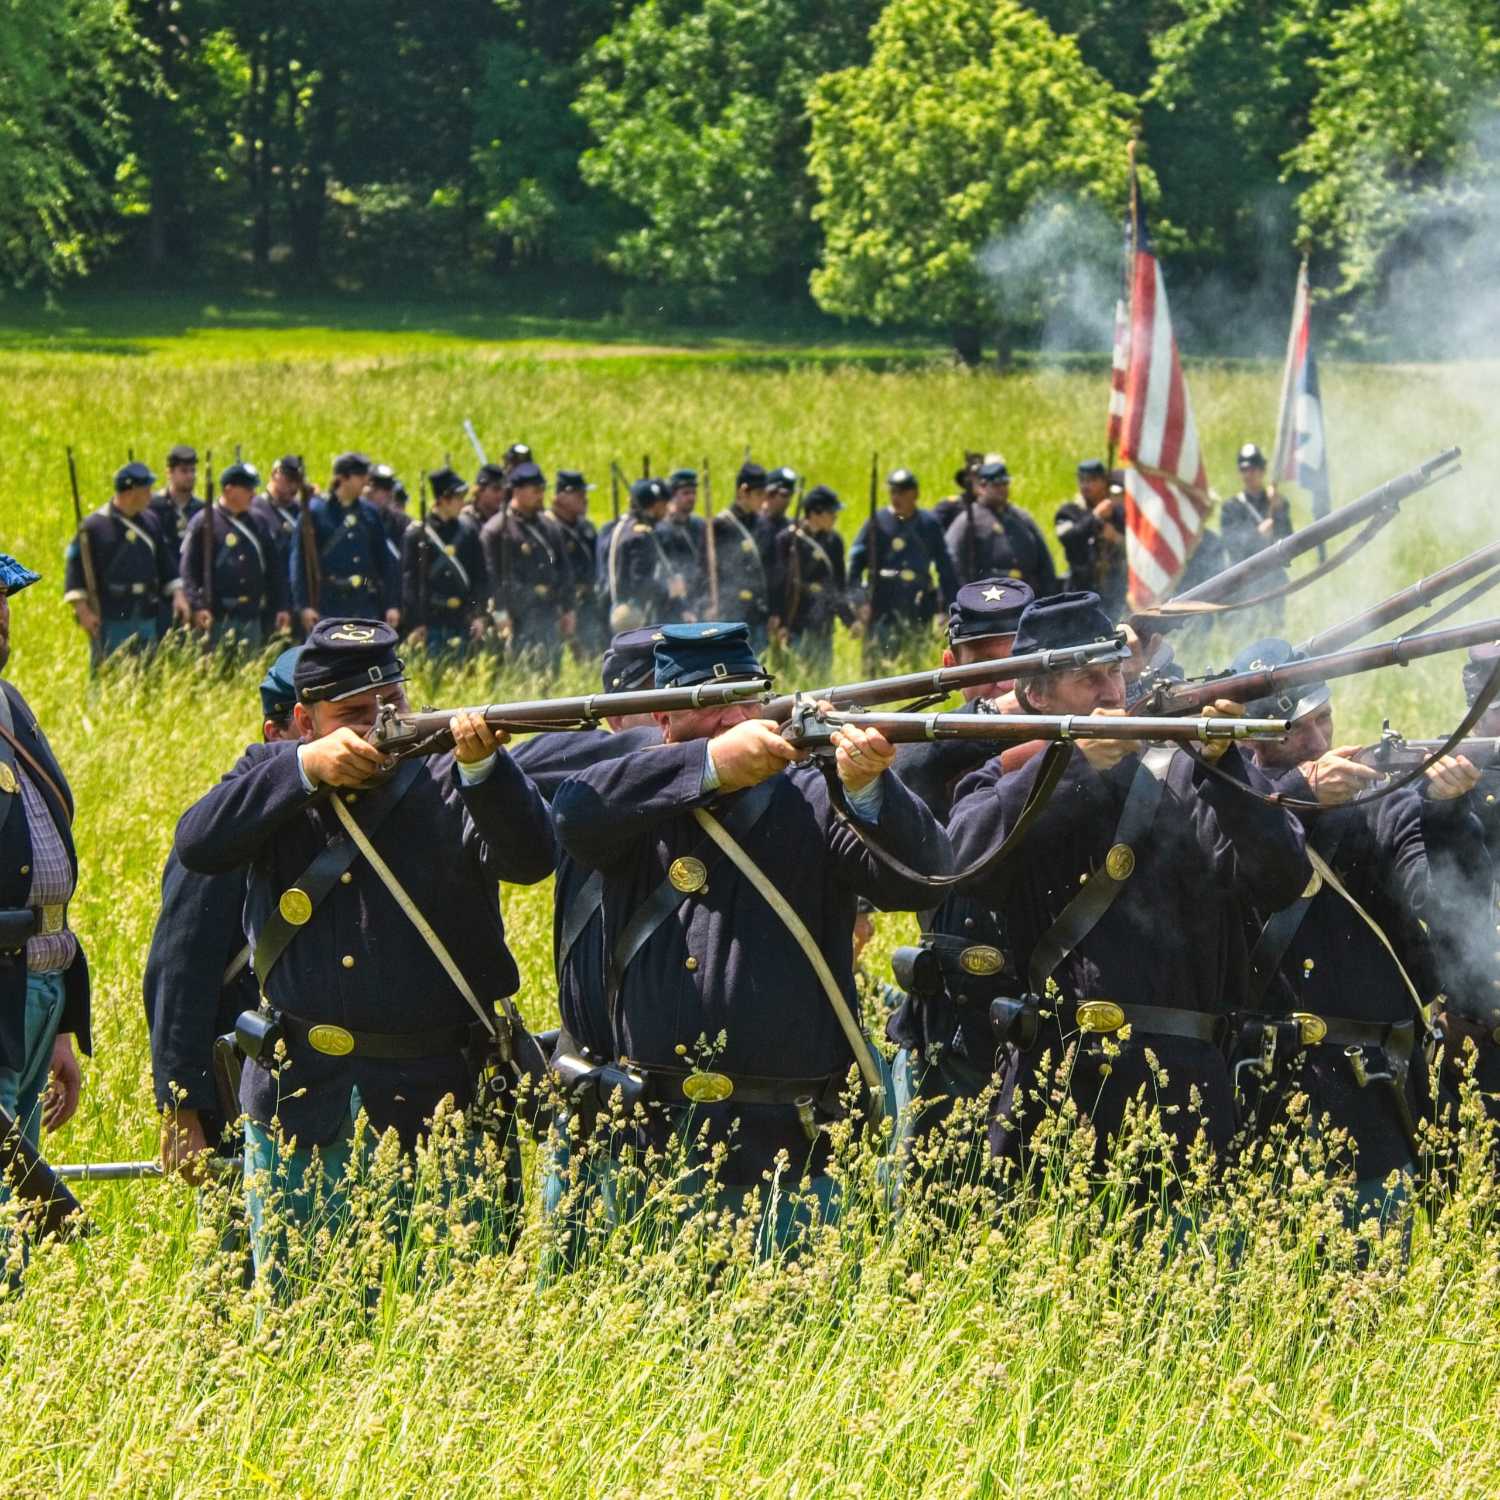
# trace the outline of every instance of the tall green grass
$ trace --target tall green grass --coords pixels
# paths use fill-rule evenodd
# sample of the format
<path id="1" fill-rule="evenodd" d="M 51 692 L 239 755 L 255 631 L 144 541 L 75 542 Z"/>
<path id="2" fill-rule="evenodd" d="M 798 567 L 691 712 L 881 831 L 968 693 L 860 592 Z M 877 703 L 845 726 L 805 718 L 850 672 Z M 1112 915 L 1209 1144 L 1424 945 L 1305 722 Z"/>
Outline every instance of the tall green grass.
<path id="1" fill-rule="evenodd" d="M 539 1284 L 543 1228 L 531 1219 L 515 1255 L 411 1269 L 370 1312 L 344 1260 L 288 1309 L 262 1308 L 226 1285 L 188 1191 L 176 1184 L 84 1188 L 99 1232 L 35 1258 L 23 1297 L 0 1302 L 0 1388 L 9 1425 L 0 1476 L 15 1495 L 179 1494 L 776 1495 L 1491 1493 L 1495 1486 L 1497 1252 L 1488 1174 L 1473 1167 L 1460 1192 L 1419 1224 L 1409 1267 L 1389 1242 L 1365 1251 L 1333 1231 L 1317 1192 L 1246 1181 L 1180 1254 L 1118 1212 L 1100 1221 L 1082 1170 L 1059 1170 L 1039 1207 L 1020 1199 L 942 1235 L 920 1207 L 894 1226 L 874 1199 L 785 1268 L 753 1266 L 731 1238 L 690 1256 L 623 1235 L 577 1274 Z M 595 478 L 594 519 L 608 515 L 607 464 L 664 469 L 710 456 L 720 505 L 745 447 L 839 489 L 849 532 L 862 518 L 871 453 L 915 468 L 935 499 L 965 447 L 1000 448 L 1017 476 L 1016 497 L 1048 521 L 1079 460 L 1102 448 L 1103 374 L 1036 372 L 1000 379 L 918 359 L 901 368 L 732 350 L 573 349 L 331 329 L 325 346 L 172 336 L 135 355 L 16 350 L 0 372 L 0 544 L 47 575 L 14 603 L 12 677 L 36 708 L 78 792 L 83 876 L 74 918 L 94 962 L 97 1047 L 78 1118 L 49 1147 L 57 1160 L 149 1155 L 156 1140 L 139 988 L 161 866 L 177 816 L 258 732 L 254 664 L 233 673 L 195 659 L 88 681 L 84 645 L 60 601 L 61 551 L 72 528 L 62 448 L 76 447 L 92 504 L 129 447 L 156 465 L 174 440 L 268 462 L 285 450 L 304 452 L 317 476 L 341 448 L 361 446 L 412 477 L 450 452 L 469 469 L 460 423 L 471 415 L 493 450 L 524 437 L 548 470 L 578 465 Z M 1326 370 L 1335 477 L 1341 499 L 1455 440 L 1476 455 L 1467 477 L 1434 491 L 1363 558 L 1291 602 L 1288 630 L 1304 634 L 1494 535 L 1483 487 L 1495 461 L 1488 369 Z M 1257 365 L 1189 370 L 1213 481 L 1227 493 L 1239 441 L 1270 442 L 1277 373 Z M 1335 703 L 1352 739 L 1374 732 L 1383 718 L 1429 733 L 1453 721 L 1460 706 L 1455 663 L 1446 661 L 1338 689 Z M 552 1016 L 549 890 L 506 891 L 506 923 L 523 972 L 522 1008 L 538 1024 Z M 437 686 L 418 680 L 416 700 L 533 695 L 539 685 L 472 671 Z M 910 919 L 885 919 L 868 964 L 877 972 Z M 1238 644 L 1225 631 L 1194 654 L 1222 659 Z M 592 669 L 571 665 L 559 688 L 593 682 Z M 848 1165 L 854 1197 L 871 1169 L 855 1155 Z M 859 676 L 856 648 L 840 642 L 840 665 Z"/>

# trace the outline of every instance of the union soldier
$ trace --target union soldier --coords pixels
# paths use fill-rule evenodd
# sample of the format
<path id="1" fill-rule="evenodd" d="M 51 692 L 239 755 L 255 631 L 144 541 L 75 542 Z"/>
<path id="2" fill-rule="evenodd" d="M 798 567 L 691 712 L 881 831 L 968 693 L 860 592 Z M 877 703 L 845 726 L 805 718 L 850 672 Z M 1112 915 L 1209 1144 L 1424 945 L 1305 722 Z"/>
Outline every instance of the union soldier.
<path id="1" fill-rule="evenodd" d="M 301 455 L 287 454 L 275 460 L 266 487 L 252 500 L 252 511 L 274 540 L 277 570 L 286 579 L 289 599 L 291 591 L 291 553 L 304 496 L 305 469 Z"/>
<path id="2" fill-rule="evenodd" d="M 393 555 L 399 559 L 401 551 L 401 540 L 411 521 L 404 508 L 406 491 L 400 484 L 392 467 L 383 463 L 374 463 L 371 467 L 364 495 L 379 511 Z"/>
<path id="3" fill-rule="evenodd" d="M 1273 913 L 1296 899 L 1310 879 L 1299 826 L 1289 814 L 1221 782 L 1184 753 L 1139 752 L 1130 742 L 1079 739 L 1058 786 L 1031 826 L 1024 857 L 1003 874 L 977 880 L 971 893 L 1004 912 L 1021 989 L 1013 1002 L 1000 1063 L 1002 1081 L 991 1122 L 991 1146 L 998 1156 L 1028 1162 L 1028 1142 L 1067 1051 L 1065 1087 L 1081 1117 L 1093 1123 L 1098 1166 L 1133 1103 L 1154 1101 L 1163 1131 L 1183 1150 L 1201 1134 L 1222 1155 L 1235 1128 L 1234 1095 L 1222 1045 L 1228 1016 L 1243 1000 L 1246 955 L 1241 902 Z M 1039 755 L 1006 775 L 994 760 L 962 784 L 949 824 L 956 858 L 963 867 L 994 849 L 1015 823 L 1044 762 Z M 1022 710 L 1058 714 L 1118 711 L 1124 700 L 1123 674 L 1116 663 L 1028 679 L 1017 689 Z M 1094 594 L 1067 593 L 1032 603 L 1020 622 L 1013 649 L 1023 652 L 1108 638 L 1114 627 Z M 1217 741 L 1197 752 L 1234 781 L 1259 777 L 1229 741 Z M 1239 707 L 1220 701 L 1211 713 L 1238 715 Z M 1049 979 L 1058 986 L 1055 1006 L 1044 990 Z"/>
<path id="4" fill-rule="evenodd" d="M 631 513 L 609 534 L 607 566 L 611 604 L 610 623 L 616 631 L 635 628 L 652 621 L 669 621 L 680 615 L 686 595 L 686 581 L 676 572 L 659 530 L 664 524 L 668 500 L 667 488 L 660 478 L 636 480 L 631 487 Z"/>
<path id="5" fill-rule="evenodd" d="M 768 641 L 767 629 L 770 610 L 770 575 L 773 564 L 761 511 L 767 480 L 765 469 L 756 463 L 746 462 L 738 472 L 735 497 L 731 505 L 719 511 L 712 519 L 719 608 L 725 619 L 746 623 L 753 651 L 763 651 Z"/>
<path id="6" fill-rule="evenodd" d="M 698 496 L 698 476 L 695 470 L 682 468 L 671 472 L 666 481 L 670 497 L 665 523 L 660 532 L 661 541 L 674 571 L 685 581 L 684 614 L 691 619 L 701 618 L 707 608 L 707 522 L 695 513 Z"/>
<path id="7" fill-rule="evenodd" d="M 177 444 L 170 449 L 166 461 L 167 484 L 153 492 L 150 501 L 150 512 L 155 519 L 165 545 L 173 557 L 178 555 L 189 522 L 206 504 L 195 494 L 198 470 L 198 458 L 195 448 L 186 444 Z"/>
<path id="8" fill-rule="evenodd" d="M 1093 458 L 1077 465 L 1078 494 L 1058 507 L 1054 516 L 1054 531 L 1070 566 L 1066 584 L 1070 591 L 1090 590 L 1098 593 L 1106 613 L 1117 620 L 1125 610 L 1128 575 L 1125 551 L 1125 523 L 1123 491 L 1112 491 L 1104 462 Z"/>
<path id="9" fill-rule="evenodd" d="M 783 1244 L 806 1212 L 787 1195 L 805 1175 L 825 1213 L 837 1209 L 825 1126 L 840 1115 L 849 1071 L 856 1063 L 868 1086 L 882 1087 L 868 1040 L 857 1030 L 851 941 L 857 897 L 863 893 L 884 909 L 912 909 L 924 899 L 924 889 L 892 874 L 834 811 L 825 781 L 766 720 L 755 720 L 753 705 L 659 715 L 663 746 L 587 767 L 557 789 L 552 810 L 563 846 L 581 867 L 599 872 L 610 978 L 605 1007 L 593 1012 L 602 1032 L 575 1038 L 595 1059 L 631 1058 L 643 1077 L 648 1117 L 636 1143 L 660 1148 L 674 1135 L 698 1170 L 708 1151 L 725 1148 L 715 1207 L 762 1215 L 763 1245 Z M 836 734 L 838 775 L 855 818 L 877 830 L 881 843 L 919 871 L 947 870 L 950 852 L 942 829 L 888 770 L 894 754 L 879 734 L 842 729 Z M 655 685 L 665 688 L 762 674 L 743 623 L 663 625 L 655 656 Z M 769 870 L 786 907 L 777 912 L 756 887 Z M 733 839 L 740 852 L 732 861 L 709 836 L 710 825 Z"/>
<path id="10" fill-rule="evenodd" d="M 315 497 L 305 503 L 293 541 L 290 563 L 292 599 L 306 632 L 323 616 L 382 618 L 394 628 L 400 620 L 400 581 L 397 560 L 389 548 L 387 532 L 378 509 L 362 496 L 372 465 L 364 455 L 348 451 L 335 459 L 328 495 Z M 315 589 L 310 586 L 310 577 L 317 580 Z"/>
<path id="11" fill-rule="evenodd" d="M 572 635 L 575 625 L 573 576 L 562 526 L 543 509 L 546 490 L 545 476 L 535 464 L 526 462 L 510 470 L 510 502 L 483 528 L 481 539 L 495 609 L 509 617 L 511 651 L 517 659 L 526 658 L 550 674 L 558 670 L 563 641 Z"/>
<path id="12" fill-rule="evenodd" d="M 150 486 L 155 478 L 145 464 L 132 461 L 116 471 L 113 500 L 84 519 L 81 533 L 68 544 L 64 569 L 65 601 L 72 605 L 77 621 L 92 641 L 91 657 L 95 665 L 121 649 L 134 653 L 152 649 L 160 637 L 159 602 L 168 601 L 174 620 L 185 624 L 189 614 L 175 553 L 168 552 L 155 517 L 149 513 Z M 91 587 L 98 587 L 99 598 L 90 598 Z"/>
<path id="13" fill-rule="evenodd" d="M 968 450 L 965 454 L 964 466 L 955 472 L 956 493 L 939 500 L 932 508 L 932 515 L 946 535 L 947 530 L 968 505 L 977 499 L 975 476 L 979 467 L 990 458 L 998 458 L 999 454 L 991 455 Z"/>
<path id="14" fill-rule="evenodd" d="M 487 462 L 479 468 L 470 498 L 463 508 L 462 514 L 479 532 L 497 514 L 505 502 L 508 492 L 505 466 Z"/>
<path id="15" fill-rule="evenodd" d="M 1228 567 L 1241 562 L 1291 534 L 1293 529 L 1287 500 L 1274 488 L 1266 485 L 1266 458 L 1254 443 L 1246 443 L 1240 448 L 1237 459 L 1242 488 L 1223 502 L 1219 517 L 1220 533 Z M 1275 629 L 1284 615 L 1284 601 L 1277 599 L 1253 611 Z M 1256 592 L 1265 592 L 1285 585 L 1290 577 L 1285 569 L 1275 569 L 1263 575 L 1258 582 Z"/>
<path id="16" fill-rule="evenodd" d="M 570 604 L 576 618 L 572 649 L 579 660 L 596 658 L 603 647 L 605 622 L 596 589 L 599 536 L 587 514 L 589 485 L 580 471 L 558 470 L 550 514 L 559 527 L 572 577 L 573 592 Z"/>
<path id="17" fill-rule="evenodd" d="M 899 1048 L 893 1067 L 899 1138 L 907 1154 L 951 1116 L 957 1100 L 978 1098 L 993 1079 L 996 1040 L 989 1017 L 989 1000 L 1004 979 L 1001 973 L 1009 948 L 1000 914 L 973 896 L 955 891 L 922 917 L 922 940 L 938 957 L 943 977 L 942 991 L 893 991 L 896 1004 L 887 1023 L 887 1038 Z M 1004 658 L 1012 654 L 1019 620 L 1034 596 L 1024 581 L 998 578 L 963 585 L 948 615 L 948 644 L 942 655 L 943 667 Z M 996 754 L 995 743 L 955 740 L 898 746 L 895 769 L 904 784 L 925 803 L 940 824 L 947 825 L 957 785 Z M 962 697 L 970 708 L 1005 713 L 1019 710 L 1011 682 L 1001 680 L 963 688 Z M 986 1153 L 976 1143 L 944 1167 L 955 1167 L 965 1181 L 978 1177 Z"/>
<path id="18" fill-rule="evenodd" d="M 1350 758 L 1357 746 L 1334 747 L 1334 717 L 1327 685 L 1316 681 L 1246 704 L 1252 716 L 1289 719 L 1293 728 L 1284 741 L 1256 743 L 1252 754 L 1278 794 L 1319 804 L 1316 815 L 1297 810 L 1307 844 L 1337 877 L 1318 869 L 1298 900 L 1269 918 L 1257 914 L 1249 925 L 1249 991 L 1239 1053 L 1257 1080 L 1255 1126 L 1263 1131 L 1282 1116 L 1293 1095 L 1305 1095 L 1311 1133 L 1346 1132 L 1346 1148 L 1329 1153 L 1328 1169 L 1352 1164 L 1356 1180 L 1355 1220 L 1374 1210 L 1383 1218 L 1402 1203 L 1418 1156 L 1416 1121 L 1433 1112 L 1423 1050 L 1426 996 L 1410 973 L 1423 974 L 1424 923 L 1434 943 L 1447 948 L 1462 933 L 1451 933 L 1457 868 L 1483 863 L 1482 834 L 1468 797 L 1480 774 L 1462 757 L 1445 757 L 1426 772 L 1424 789 L 1408 788 L 1364 806 L 1346 806 L 1379 777 L 1377 771 Z M 1230 672 L 1284 665 L 1298 655 L 1286 641 L 1259 640 L 1238 655 Z"/>
<path id="19" fill-rule="evenodd" d="M 919 482 L 910 469 L 897 468 L 887 478 L 890 504 L 874 516 L 874 537 L 868 520 L 861 528 L 849 553 L 849 582 L 852 595 L 859 600 L 858 617 L 871 631 L 871 643 L 879 652 L 897 652 L 914 632 L 924 631 L 956 595 L 959 583 L 941 530 L 931 516 L 918 509 Z M 868 587 L 861 587 L 869 574 Z"/>
<path id="20" fill-rule="evenodd" d="M 468 486 L 454 470 L 445 467 L 429 476 L 434 508 L 425 520 L 407 528 L 402 539 L 402 617 L 409 627 L 408 640 L 425 646 L 429 656 L 451 661 L 464 659 L 473 643 L 482 639 L 487 625 L 485 559 L 477 530 L 461 513 Z"/>
<path id="21" fill-rule="evenodd" d="M 159 910 L 145 968 L 143 991 L 150 1045 L 155 1103 L 161 1118 L 160 1156 L 163 1169 L 197 1177 L 203 1154 L 227 1147 L 226 1133 L 240 1115 L 230 1068 L 216 1064 L 215 1041 L 233 1031 L 237 1016 L 258 1004 L 259 992 L 241 922 L 248 875 L 244 868 L 212 875 L 187 871 L 173 849 L 162 872 Z M 280 654 L 260 684 L 263 741 L 271 743 L 296 737 L 292 721 L 295 695 L 291 677 L 302 648 L 293 646 Z M 218 996 L 212 1009 L 204 1002 L 207 995 Z"/>
<path id="22" fill-rule="evenodd" d="M 848 600 L 843 540 L 836 529 L 841 503 L 835 491 L 820 484 L 806 493 L 799 518 L 775 537 L 771 585 L 773 638 L 783 641 L 803 656 L 809 670 L 822 677 L 831 669 L 835 618 L 851 627 L 855 614 Z"/>
<path id="23" fill-rule="evenodd" d="M 315 1201 L 336 1202 L 362 1111 L 378 1133 L 393 1127 L 409 1152 L 446 1097 L 468 1108 L 493 1036 L 509 1034 L 492 1005 L 518 988 L 518 970 L 506 944 L 498 897 L 498 882 L 537 883 L 553 871 L 555 844 L 545 805 L 478 713 L 455 715 L 453 753 L 407 761 L 393 773 L 365 737 L 382 703 L 405 709 L 395 630 L 378 621 L 327 619 L 319 621 L 295 666 L 297 744 L 251 745 L 235 769 L 182 816 L 175 840 L 184 867 L 210 875 L 249 866 L 244 923 L 265 1005 L 236 1028 L 249 1058 L 241 1078 L 247 1200 L 258 1275 L 281 1253 L 264 1223 L 266 1186 L 283 1191 L 288 1216 L 305 1223 Z M 379 869 L 361 856 L 350 823 L 382 859 Z"/>
<path id="24" fill-rule="evenodd" d="M 1054 562 L 1039 524 L 1030 514 L 1010 504 L 1011 473 L 1002 457 L 987 460 L 976 473 L 977 503 L 967 507 L 949 526 L 945 539 L 960 583 L 993 576 L 1023 579 L 1038 598 L 1058 592 Z"/>
<path id="25" fill-rule="evenodd" d="M 766 551 L 774 556 L 775 541 L 792 522 L 792 517 L 789 513 L 792 500 L 798 485 L 797 472 L 786 465 L 770 469 L 767 473 L 765 494 L 761 508 Z"/>
<path id="26" fill-rule="evenodd" d="M 212 510 L 200 511 L 189 523 L 181 548 L 180 570 L 195 628 L 207 633 L 211 649 L 227 641 L 253 649 L 263 644 L 265 619 L 269 615 L 277 632 L 290 630 L 289 578 L 278 566 L 275 538 L 251 507 L 260 476 L 252 466 L 238 461 L 221 471 L 220 498 Z M 205 542 L 205 527 L 212 533 L 212 543 Z"/>
<path id="27" fill-rule="evenodd" d="M 76 1111 L 82 1080 L 73 1040 L 84 1054 L 91 1054 L 89 969 L 83 950 L 68 920 L 68 905 L 78 882 L 78 860 L 71 829 L 75 809 L 70 787 L 35 716 L 16 686 L 0 676 L 0 1102 L 35 1148 L 43 1123 L 50 1132 L 60 1129 Z M 0 554 L 0 673 L 8 663 L 11 635 L 11 599 L 40 577 L 9 555 Z M 0 1182 L 0 1200 L 9 1195 L 8 1185 Z"/>

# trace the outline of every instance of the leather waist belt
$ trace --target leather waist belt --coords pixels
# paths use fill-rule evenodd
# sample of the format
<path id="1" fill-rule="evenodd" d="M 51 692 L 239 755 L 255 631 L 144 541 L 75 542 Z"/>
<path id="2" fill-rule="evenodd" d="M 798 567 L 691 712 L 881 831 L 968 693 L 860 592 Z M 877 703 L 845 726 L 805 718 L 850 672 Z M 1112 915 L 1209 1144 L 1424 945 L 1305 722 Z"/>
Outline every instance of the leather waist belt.
<path id="1" fill-rule="evenodd" d="M 57 903 L 36 907 L 0 909 L 0 951 L 15 951 L 32 937 L 56 935 L 66 929 L 67 903 Z"/>
<path id="2" fill-rule="evenodd" d="M 261 601 L 259 596 L 229 596 L 221 598 L 217 601 L 225 611 L 243 611 L 247 613 L 253 613 L 257 611 Z"/>
<path id="3" fill-rule="evenodd" d="M 1073 1017 L 1078 1030 L 1090 1034 L 1111 1034 L 1128 1025 L 1136 1032 L 1185 1038 L 1213 1044 L 1221 1039 L 1227 1023 L 1227 1016 L 1177 1008 L 1135 1005 L 1124 1006 L 1110 1000 L 1094 998 L 1079 1001 L 1074 1009 Z"/>
<path id="4" fill-rule="evenodd" d="M 774 1078 L 654 1065 L 639 1069 L 649 1098 L 658 1103 L 680 1107 L 695 1103 L 714 1103 L 732 1099 L 738 1105 L 806 1106 L 831 1116 L 842 1113 L 840 1098 L 843 1088 L 843 1079 L 832 1074 L 814 1078 Z"/>
<path id="5" fill-rule="evenodd" d="M 1370 1022 L 1303 1011 L 1274 1016 L 1264 1016 L 1252 1018 L 1259 1025 L 1291 1024 L 1296 1026 L 1301 1044 L 1305 1047 L 1324 1045 L 1343 1047 L 1391 1047 L 1401 1055 L 1409 1056 L 1415 1043 L 1416 1030 L 1414 1021 L 1386 1022 Z"/>
<path id="6" fill-rule="evenodd" d="M 483 1038 L 482 1028 L 473 1023 L 410 1033 L 390 1033 L 353 1030 L 333 1023 L 314 1023 L 282 1012 L 281 1019 L 288 1040 L 295 1045 L 304 1045 L 314 1051 L 332 1057 L 357 1056 L 371 1059 L 400 1061 L 456 1055 Z"/>
<path id="7" fill-rule="evenodd" d="M 331 574 L 325 574 L 324 579 L 325 584 L 340 588 L 375 592 L 377 588 L 377 580 L 360 574 L 346 576 Z"/>
<path id="8" fill-rule="evenodd" d="M 154 593 L 153 585 L 143 582 L 119 583 L 106 582 L 103 592 L 112 599 L 131 598 L 142 598 Z"/>

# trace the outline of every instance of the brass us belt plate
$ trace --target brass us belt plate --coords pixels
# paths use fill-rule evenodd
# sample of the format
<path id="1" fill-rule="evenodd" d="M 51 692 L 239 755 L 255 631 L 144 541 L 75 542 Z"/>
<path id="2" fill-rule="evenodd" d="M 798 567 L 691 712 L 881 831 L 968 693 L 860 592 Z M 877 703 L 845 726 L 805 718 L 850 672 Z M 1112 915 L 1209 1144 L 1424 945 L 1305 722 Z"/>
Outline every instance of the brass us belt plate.
<path id="1" fill-rule="evenodd" d="M 44 936 L 53 935 L 62 931 L 65 925 L 67 908 L 65 903 L 45 904 L 38 909 L 38 935 Z"/>
<path id="2" fill-rule="evenodd" d="M 675 859 L 669 867 L 668 878 L 672 886 L 677 890 L 684 893 L 692 893 L 705 885 L 707 876 L 706 867 L 703 861 L 691 856 L 684 856 Z"/>
<path id="3" fill-rule="evenodd" d="M 1292 1012 L 1290 1018 L 1298 1027 L 1300 1040 L 1303 1046 L 1316 1046 L 1325 1039 L 1328 1029 L 1326 1021 L 1318 1014 L 1303 1012 Z"/>
<path id="4" fill-rule="evenodd" d="M 1125 1022 L 1124 1010 L 1117 1004 L 1107 1000 L 1089 1000 L 1078 1004 L 1076 1012 L 1077 1022 L 1080 1030 L 1092 1033 L 1110 1033 L 1119 1029 Z"/>
<path id="5" fill-rule="evenodd" d="M 720 1102 L 732 1096 L 734 1089 L 733 1080 L 722 1074 L 709 1071 L 695 1071 L 682 1080 L 682 1092 L 689 1101 L 696 1103 L 711 1103 Z"/>
<path id="6" fill-rule="evenodd" d="M 1319 872 L 1314 870 L 1302 894 L 1302 899 L 1310 899 L 1316 896 L 1323 886 L 1323 878 Z"/>
<path id="7" fill-rule="evenodd" d="M 458 597 L 449 597 L 446 602 L 448 610 L 456 610 L 462 607 L 463 603 L 462 599 Z"/>
<path id="8" fill-rule="evenodd" d="M 225 537 L 225 546 L 232 548 L 236 547 L 240 544 L 237 534 L 231 533 Z"/>
<path id="9" fill-rule="evenodd" d="M 959 956 L 960 966 L 969 974 L 985 976 L 999 972 L 1003 964 L 1003 957 L 998 949 L 987 945 L 975 945 L 962 950 Z"/>
<path id="10" fill-rule="evenodd" d="M 352 1034 L 341 1026 L 325 1023 L 312 1026 L 308 1033 L 309 1044 L 321 1054 L 337 1057 L 346 1056 L 354 1051 L 355 1043 Z"/>
<path id="11" fill-rule="evenodd" d="M 1129 879 L 1135 869 L 1136 857 L 1130 846 L 1124 843 L 1118 843 L 1110 848 L 1105 860 L 1105 870 L 1109 877 L 1119 883 Z"/>
<path id="12" fill-rule="evenodd" d="M 283 892 L 278 902 L 278 910 L 283 919 L 293 926 L 303 926 L 311 917 L 313 909 L 311 898 L 300 887 L 292 887 Z"/>
<path id="13" fill-rule="evenodd" d="M 8 763 L 0 762 L 0 791 L 12 795 L 19 792 L 19 783 L 16 773 Z"/>
<path id="14" fill-rule="evenodd" d="M 905 549 L 906 543 L 904 538 L 898 536 L 891 539 L 891 546 L 894 551 L 899 552 Z"/>
<path id="15" fill-rule="evenodd" d="M 910 583 L 915 581 L 916 575 L 914 570 L 904 568 L 899 571 L 899 577 L 901 581 Z"/>

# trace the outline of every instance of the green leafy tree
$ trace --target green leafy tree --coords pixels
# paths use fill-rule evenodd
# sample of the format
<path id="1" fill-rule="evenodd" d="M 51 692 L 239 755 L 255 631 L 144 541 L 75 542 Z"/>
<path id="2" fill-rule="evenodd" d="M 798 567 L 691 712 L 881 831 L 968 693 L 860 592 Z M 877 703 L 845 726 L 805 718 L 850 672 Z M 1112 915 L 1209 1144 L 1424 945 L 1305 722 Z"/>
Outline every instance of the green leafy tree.
<path id="1" fill-rule="evenodd" d="M 814 242 L 810 219 L 814 194 L 806 166 L 808 90 L 821 73 L 862 57 L 875 4 L 870 0 L 644 0 L 595 45 L 576 107 L 597 142 L 581 158 L 584 179 L 632 207 L 639 221 L 616 238 L 608 258 L 614 267 L 642 280 L 725 287 L 749 278 L 775 279 L 785 292 L 802 286 Z"/>
<path id="2" fill-rule="evenodd" d="M 1360 0 L 1330 22 L 1328 55 L 1317 63 L 1318 86 L 1306 138 L 1287 154 L 1287 166 L 1308 182 L 1298 201 L 1301 226 L 1311 243 L 1324 249 L 1337 265 L 1338 291 L 1351 297 L 1380 290 L 1393 265 L 1430 247 L 1412 243 L 1440 223 L 1445 241 L 1464 238 L 1464 223 L 1477 224 L 1500 176 L 1495 154 L 1480 125 L 1500 104 L 1500 33 L 1492 0 Z M 1484 251 L 1492 255 L 1493 236 L 1486 233 Z"/>
<path id="3" fill-rule="evenodd" d="M 1118 208 L 1124 201 L 1132 104 L 1083 61 L 1075 42 L 1059 35 L 1017 0 L 891 0 L 874 29 L 870 63 L 824 77 L 813 92 L 810 165 L 821 195 L 815 214 L 826 236 L 822 264 L 812 277 L 813 295 L 827 311 L 885 322 L 946 327 L 965 358 L 977 357 L 982 330 L 998 330 L 998 290 L 980 266 L 980 251 L 1047 199 L 1070 198 Z"/>
<path id="4" fill-rule="evenodd" d="M 123 146 L 124 122 L 115 103 L 126 74 L 125 61 L 137 45 L 123 5 L 113 0 L 14 0 L 0 7 L 0 275 L 17 284 L 87 271 L 106 246 L 111 206 L 109 179 Z"/>

